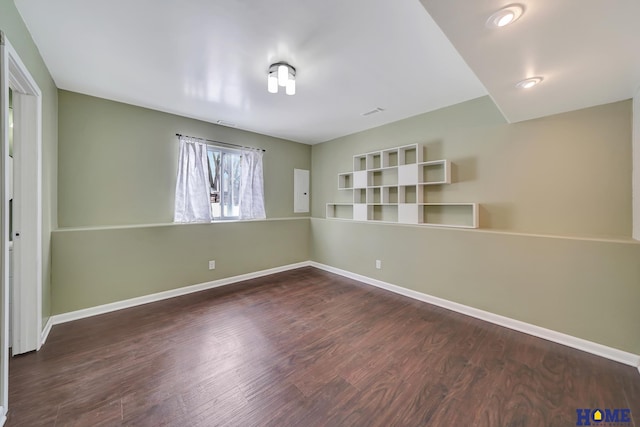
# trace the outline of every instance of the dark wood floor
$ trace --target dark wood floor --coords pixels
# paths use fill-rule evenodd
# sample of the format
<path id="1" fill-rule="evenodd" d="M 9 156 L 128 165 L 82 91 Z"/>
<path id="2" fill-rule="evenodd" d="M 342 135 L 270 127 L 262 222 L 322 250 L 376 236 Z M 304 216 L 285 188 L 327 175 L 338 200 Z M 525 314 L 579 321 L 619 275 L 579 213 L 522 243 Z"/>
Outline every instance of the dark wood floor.
<path id="1" fill-rule="evenodd" d="M 10 365 L 10 393 L 8 426 L 89 426 L 106 425 L 239 426 L 576 426 L 576 408 L 630 408 L 636 424 L 622 424 L 640 427 L 640 375 L 636 369 L 416 301 L 311 268 L 303 268 L 234 285 L 56 326 L 40 352 L 12 358 Z"/>

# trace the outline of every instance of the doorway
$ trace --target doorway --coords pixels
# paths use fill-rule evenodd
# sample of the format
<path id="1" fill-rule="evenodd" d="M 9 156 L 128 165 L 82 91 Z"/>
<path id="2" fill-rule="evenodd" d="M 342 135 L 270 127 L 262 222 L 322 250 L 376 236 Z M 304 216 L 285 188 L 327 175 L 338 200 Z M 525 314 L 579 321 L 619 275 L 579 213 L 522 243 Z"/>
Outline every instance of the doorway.
<path id="1" fill-rule="evenodd" d="M 42 146 L 41 140 L 42 126 L 42 98 L 40 89 L 8 40 L 0 33 L 0 174 L 2 181 L 0 192 L 2 202 L 0 210 L 0 263 L 2 268 L 0 298 L 1 303 L 0 336 L 0 423 L 6 414 L 8 401 L 8 369 L 9 345 L 15 354 L 38 350 L 41 344 L 42 316 L 41 300 L 42 284 Z M 9 270 L 12 265 L 12 283 L 12 324 L 11 344 L 9 340 Z M 9 121 L 9 90 L 12 94 L 12 129 Z M 12 244 L 13 263 L 9 258 Z M 10 128 L 12 132 L 12 146 L 9 138 Z"/>

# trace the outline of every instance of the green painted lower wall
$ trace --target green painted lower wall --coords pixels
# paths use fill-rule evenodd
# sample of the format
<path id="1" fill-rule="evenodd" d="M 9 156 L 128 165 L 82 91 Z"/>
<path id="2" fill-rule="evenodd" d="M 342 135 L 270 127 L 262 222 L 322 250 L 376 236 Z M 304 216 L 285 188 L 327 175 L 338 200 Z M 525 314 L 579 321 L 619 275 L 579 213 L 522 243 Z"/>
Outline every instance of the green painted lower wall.
<path id="1" fill-rule="evenodd" d="M 207 224 L 199 224 L 56 231 L 52 234 L 53 271 L 52 314 L 59 314 L 187 286 L 309 260 L 310 236 L 308 218 Z M 216 270 L 208 270 L 208 260 L 216 260 Z"/>
<path id="2" fill-rule="evenodd" d="M 423 293 L 442 298 L 636 354 L 640 354 L 640 309 L 640 243 L 548 237 L 506 233 L 367 223 L 311 218 L 312 260 Z M 375 269 L 376 259 L 382 260 L 382 270 Z"/>

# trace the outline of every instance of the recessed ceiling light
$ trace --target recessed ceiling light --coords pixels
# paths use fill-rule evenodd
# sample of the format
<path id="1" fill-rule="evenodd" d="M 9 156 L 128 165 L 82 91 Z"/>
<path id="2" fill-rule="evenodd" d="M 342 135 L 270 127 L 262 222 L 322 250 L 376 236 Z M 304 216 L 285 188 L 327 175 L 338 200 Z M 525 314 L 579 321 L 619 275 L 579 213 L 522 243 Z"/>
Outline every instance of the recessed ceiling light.
<path id="1" fill-rule="evenodd" d="M 517 83 L 516 86 L 517 87 L 521 89 L 528 89 L 533 87 L 543 81 L 543 77 L 531 77 L 533 78 L 528 78 Z"/>
<path id="2" fill-rule="evenodd" d="M 523 5 L 514 4 L 501 9 L 490 16 L 485 25 L 489 28 L 500 28 L 508 25 L 514 22 L 521 17 L 524 11 Z"/>

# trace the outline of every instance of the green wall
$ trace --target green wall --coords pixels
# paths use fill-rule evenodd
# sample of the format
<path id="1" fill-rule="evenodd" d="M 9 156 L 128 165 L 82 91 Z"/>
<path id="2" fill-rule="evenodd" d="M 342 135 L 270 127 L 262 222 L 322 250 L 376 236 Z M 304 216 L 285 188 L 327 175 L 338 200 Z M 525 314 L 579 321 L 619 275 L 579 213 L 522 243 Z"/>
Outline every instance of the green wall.
<path id="1" fill-rule="evenodd" d="M 310 146 L 121 103 L 59 90 L 59 229 L 53 233 L 53 291 L 52 312 L 57 314 L 210 281 L 309 260 L 309 214 L 293 214 L 293 168 L 310 169 Z M 178 149 L 177 133 L 266 149 L 264 164 L 266 221 L 178 225 L 172 224 Z M 216 260 L 216 270 L 208 270 L 208 260 Z"/>
<path id="2" fill-rule="evenodd" d="M 631 239 L 631 101 L 626 101 L 514 124 L 506 124 L 490 98 L 485 97 L 314 146 L 312 150 L 312 171 L 313 217 L 311 221 L 312 260 L 362 275 L 634 353 L 640 355 L 640 309 L 640 244 Z M 454 183 L 429 192 L 428 197 L 431 202 L 477 202 L 481 204 L 480 217 L 481 230 L 463 230 L 325 219 L 325 204 L 329 202 L 349 202 L 350 192 L 337 190 L 337 173 L 351 171 L 352 155 L 418 142 L 425 143 L 427 160 L 446 158 L 452 161 Z M 382 260 L 382 270 L 374 269 L 376 259 Z"/>
<path id="3" fill-rule="evenodd" d="M 147 227 L 83 230 L 61 230 L 53 233 L 54 287 L 52 305 L 54 313 L 58 314 L 187 286 L 309 260 L 309 218 L 283 220 L 238 222 L 207 224 L 182 224 Z M 208 260 L 216 260 L 216 270 L 208 270 Z"/>
<path id="4" fill-rule="evenodd" d="M 60 227 L 98 226 L 167 223 L 173 222 L 174 196 L 178 157 L 178 142 L 176 133 L 267 149 L 264 158 L 265 204 L 267 219 L 307 215 L 293 213 L 293 168 L 310 169 L 310 146 L 139 107 L 71 92 L 59 90 L 59 163 L 58 218 Z"/>
<path id="5" fill-rule="evenodd" d="M 631 352 L 640 353 L 637 326 L 640 316 L 634 305 L 640 298 L 640 245 L 631 240 L 631 101 L 620 102 L 514 124 L 507 124 L 488 96 L 311 147 L 138 107 L 59 90 L 59 229 L 53 233 L 52 312 L 56 314 L 312 259 L 328 265 Z M 446 158 L 453 162 L 453 184 L 430 190 L 427 196 L 431 202 L 480 202 L 481 230 L 461 230 L 323 219 L 327 202 L 350 201 L 349 193 L 337 190 L 337 173 L 352 170 L 352 155 L 417 142 L 425 144 L 427 160 Z M 265 148 L 266 221 L 171 226 L 177 155 L 177 133 Z M 293 214 L 293 168 L 312 169 L 312 220 Z M 217 260 L 217 269 L 209 272 L 206 261 Z M 382 259 L 383 269 L 375 270 L 374 260 Z"/>
<path id="6" fill-rule="evenodd" d="M 638 333 L 640 322 L 640 243 L 604 241 L 549 237 L 400 225 L 376 224 L 312 218 L 311 223 L 312 257 L 314 261 L 445 299 L 634 353 L 640 355 L 640 337 Z M 382 260 L 382 270 L 375 269 L 375 259 Z"/>
<path id="7" fill-rule="evenodd" d="M 431 187 L 427 196 L 429 202 L 476 202 L 481 204 L 480 226 L 487 229 L 572 236 L 631 237 L 631 136 L 632 122 L 631 101 L 625 101 L 514 124 L 507 124 L 489 97 L 478 99 L 345 137 L 313 147 L 313 217 L 324 217 L 326 202 L 350 202 L 350 192 L 337 191 L 337 173 L 352 171 L 352 156 L 380 149 L 421 142 L 426 148 L 426 160 L 449 159 L 452 163 L 452 185 Z"/>
<path id="8" fill-rule="evenodd" d="M 43 173 L 42 184 L 43 198 L 42 211 L 42 218 L 43 248 L 42 252 L 43 266 L 42 312 L 43 324 L 47 322 L 51 312 L 51 283 L 50 279 L 51 269 L 51 230 L 57 228 L 57 158 L 58 116 L 58 96 L 57 89 L 25 25 L 12 0 L 0 0 L 0 28 L 16 51 L 38 85 L 42 93 L 42 143 L 43 147 L 42 162 Z"/>
<path id="9" fill-rule="evenodd" d="M 637 325 L 640 317 L 634 303 L 640 300 L 640 245 L 631 240 L 631 103 L 626 101 L 515 124 L 507 124 L 489 98 L 482 98 L 311 147 L 168 114 L 60 90 L 59 95 L 59 229 L 53 233 L 53 313 L 58 314 L 176 288 L 303 261 L 308 259 L 627 351 L 640 353 Z M 350 200 L 348 192 L 337 190 L 337 173 L 351 170 L 352 155 L 415 142 L 425 143 L 427 160 L 447 158 L 453 162 L 453 184 L 429 192 L 429 201 L 481 203 L 481 230 L 457 230 L 392 224 L 364 223 L 324 219 L 325 203 Z M 265 148 L 265 182 L 268 218 L 279 220 L 191 225 L 170 225 L 177 160 L 176 132 Z M 292 168 L 312 169 L 312 219 L 292 217 Z M 206 261 L 216 259 L 217 269 L 209 272 Z M 375 270 L 374 260 L 382 259 L 383 269 Z"/>

